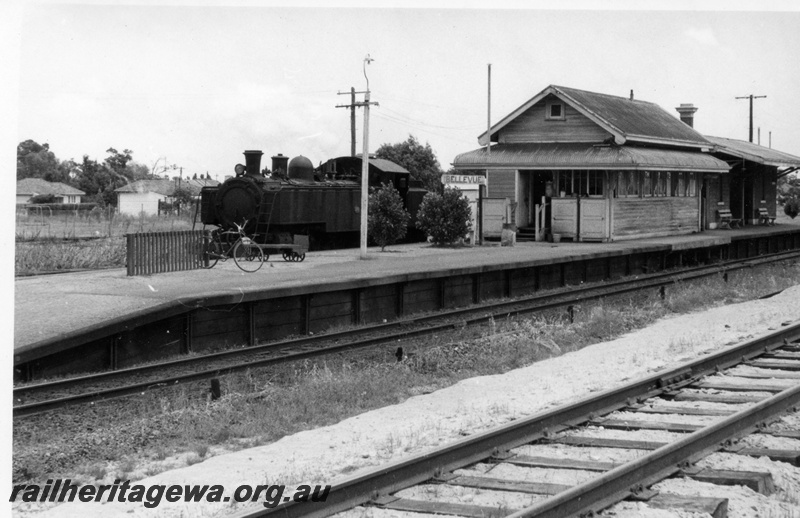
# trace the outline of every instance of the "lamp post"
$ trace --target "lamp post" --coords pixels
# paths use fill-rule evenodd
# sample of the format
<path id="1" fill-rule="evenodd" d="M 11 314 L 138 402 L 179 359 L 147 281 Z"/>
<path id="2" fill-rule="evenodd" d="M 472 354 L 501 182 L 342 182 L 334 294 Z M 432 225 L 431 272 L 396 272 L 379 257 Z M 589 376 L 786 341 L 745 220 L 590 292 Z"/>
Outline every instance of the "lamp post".
<path id="1" fill-rule="evenodd" d="M 364 107 L 364 128 L 361 181 L 361 226 L 360 240 L 361 258 L 366 260 L 367 254 L 368 207 L 368 182 L 369 160 L 368 146 L 370 97 L 369 82 L 366 72 L 366 65 L 375 60 L 368 55 L 364 58 L 363 69 L 367 86 L 363 105 Z"/>

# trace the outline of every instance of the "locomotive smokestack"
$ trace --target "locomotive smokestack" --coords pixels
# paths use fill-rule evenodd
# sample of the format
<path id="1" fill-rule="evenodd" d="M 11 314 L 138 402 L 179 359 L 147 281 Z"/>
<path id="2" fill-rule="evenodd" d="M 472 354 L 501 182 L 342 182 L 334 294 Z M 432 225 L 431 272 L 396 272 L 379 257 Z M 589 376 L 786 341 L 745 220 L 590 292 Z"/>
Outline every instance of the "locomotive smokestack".
<path id="1" fill-rule="evenodd" d="M 246 150 L 244 152 L 246 164 L 246 174 L 251 175 L 261 175 L 260 163 L 263 152 L 259 150 Z"/>
<path id="2" fill-rule="evenodd" d="M 279 153 L 278 155 L 271 157 L 272 161 L 272 172 L 284 177 L 286 176 L 288 169 L 288 165 L 289 157 L 283 155 Z"/>

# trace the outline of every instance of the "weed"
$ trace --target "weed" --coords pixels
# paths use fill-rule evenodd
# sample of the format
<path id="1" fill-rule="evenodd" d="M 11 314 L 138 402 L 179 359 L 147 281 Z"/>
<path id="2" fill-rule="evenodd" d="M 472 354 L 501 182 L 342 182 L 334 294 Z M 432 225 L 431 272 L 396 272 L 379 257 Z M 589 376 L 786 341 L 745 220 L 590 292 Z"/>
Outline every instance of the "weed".
<path id="1" fill-rule="evenodd" d="M 107 472 L 107 467 L 105 463 L 96 462 L 86 467 L 84 471 L 86 475 L 90 476 L 93 480 L 101 480 L 106 476 Z"/>
<path id="2" fill-rule="evenodd" d="M 200 443 L 202 444 L 197 444 L 193 447 L 193 451 L 201 458 L 205 458 L 205 457 L 209 450 L 209 445 L 205 444 Z"/>
<path id="3" fill-rule="evenodd" d="M 190 466 L 198 463 L 203 462 L 204 458 L 201 457 L 195 453 L 192 453 L 187 456 L 186 461 L 187 466 Z"/>

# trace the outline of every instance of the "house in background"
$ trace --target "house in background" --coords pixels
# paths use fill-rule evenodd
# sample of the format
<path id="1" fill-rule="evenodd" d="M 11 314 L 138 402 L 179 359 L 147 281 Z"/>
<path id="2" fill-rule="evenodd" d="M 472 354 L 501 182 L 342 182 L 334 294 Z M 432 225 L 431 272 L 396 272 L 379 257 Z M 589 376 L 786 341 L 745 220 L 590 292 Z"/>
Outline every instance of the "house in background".
<path id="1" fill-rule="evenodd" d="M 191 179 L 181 180 L 177 179 L 171 180 L 140 180 L 114 190 L 118 196 L 117 210 L 119 214 L 138 215 L 143 214 L 148 215 L 155 215 L 159 213 L 159 203 L 171 203 L 176 189 L 180 187 L 188 189 L 193 197 L 199 197 L 202 187 L 217 185 L 217 181 L 209 179 Z"/>
<path id="2" fill-rule="evenodd" d="M 687 124 L 653 103 L 621 97 L 550 85 L 478 137 L 480 145 L 491 145 L 491 149 L 482 148 L 458 155 L 453 164 L 456 170 L 486 169 L 488 198 L 508 199 L 512 208 L 507 219 L 523 231 L 534 225 L 536 205 L 547 205 L 550 209 L 542 213 L 543 227 L 560 236 L 577 241 L 606 241 L 693 233 L 704 229 L 702 187 L 704 177 L 727 175 L 730 165 L 710 154 L 715 145 Z"/>
<path id="3" fill-rule="evenodd" d="M 39 195 L 46 195 L 51 194 L 55 196 L 55 203 L 62 204 L 81 204 L 81 197 L 86 194 L 80 190 L 59 182 L 51 182 L 38 178 L 28 178 L 17 181 L 16 187 L 16 205 L 28 204 L 32 197 Z"/>

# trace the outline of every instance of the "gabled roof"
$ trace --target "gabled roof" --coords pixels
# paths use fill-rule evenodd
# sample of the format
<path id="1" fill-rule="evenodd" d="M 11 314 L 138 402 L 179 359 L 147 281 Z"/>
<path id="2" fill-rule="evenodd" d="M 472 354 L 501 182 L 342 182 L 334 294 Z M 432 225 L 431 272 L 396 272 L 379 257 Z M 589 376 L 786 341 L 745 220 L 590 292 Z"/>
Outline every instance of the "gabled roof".
<path id="1" fill-rule="evenodd" d="M 710 148 L 711 144 L 699 133 L 654 103 L 553 85 L 550 85 L 492 127 L 489 132 L 493 136 L 492 141 L 496 141 L 495 134 L 505 126 L 549 95 L 554 95 L 613 135 L 617 144 L 621 145 L 629 141 L 683 147 Z M 485 145 L 490 141 L 486 131 L 479 136 L 479 143 Z"/>
<path id="2" fill-rule="evenodd" d="M 765 147 L 749 142 L 735 139 L 707 136 L 706 138 L 714 144 L 713 151 L 755 162 L 770 166 L 783 167 L 800 167 L 800 157 Z"/>
<path id="3" fill-rule="evenodd" d="M 114 190 L 118 193 L 143 193 L 152 192 L 166 196 L 172 196 L 178 185 L 177 181 L 166 179 L 159 179 L 157 180 L 139 180 Z M 188 179 L 181 182 L 181 187 L 186 188 L 194 195 L 199 195 L 201 188 L 205 186 L 210 186 L 217 185 L 219 182 L 207 179 Z"/>
<path id="4" fill-rule="evenodd" d="M 731 166 L 709 154 L 688 150 L 673 150 L 635 146 L 595 145 L 584 143 L 519 143 L 494 145 L 489 153 L 484 147 L 456 156 L 453 164 L 456 169 L 512 168 L 517 169 L 601 169 L 647 171 L 677 171 L 727 173 Z"/>
<path id="5" fill-rule="evenodd" d="M 17 181 L 16 190 L 17 195 L 41 195 L 45 194 L 62 195 L 86 195 L 83 191 L 59 182 L 49 182 L 40 178 L 28 178 Z"/>

